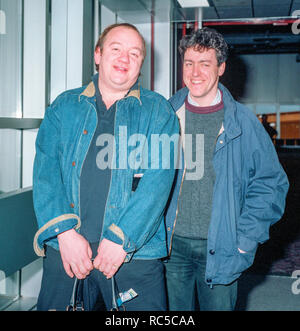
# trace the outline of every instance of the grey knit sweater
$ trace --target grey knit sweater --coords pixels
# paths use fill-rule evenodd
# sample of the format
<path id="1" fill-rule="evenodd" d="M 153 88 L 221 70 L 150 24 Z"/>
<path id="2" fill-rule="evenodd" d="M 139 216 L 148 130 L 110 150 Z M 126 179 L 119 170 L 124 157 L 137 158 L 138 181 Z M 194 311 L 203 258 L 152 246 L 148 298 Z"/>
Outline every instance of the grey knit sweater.
<path id="1" fill-rule="evenodd" d="M 189 180 L 185 179 L 182 184 L 181 193 L 179 198 L 177 220 L 175 230 L 175 234 L 186 238 L 203 239 L 207 239 L 208 231 L 211 215 L 213 189 L 215 180 L 215 174 L 212 163 L 216 140 L 224 118 L 223 102 L 221 101 L 216 105 L 209 107 L 197 107 L 189 103 L 187 98 L 185 105 L 185 134 L 192 134 L 192 146 L 185 144 L 185 154 L 190 153 L 194 162 L 197 160 L 203 160 L 203 164 L 200 165 L 204 167 L 203 175 L 200 179 L 194 180 Z M 202 134 L 201 145 L 196 146 L 196 134 Z M 195 171 L 195 169 L 189 169 L 188 163 L 186 173 Z M 200 157 L 199 153 L 203 153 L 204 158 Z M 187 158 L 184 159 L 187 162 Z"/>

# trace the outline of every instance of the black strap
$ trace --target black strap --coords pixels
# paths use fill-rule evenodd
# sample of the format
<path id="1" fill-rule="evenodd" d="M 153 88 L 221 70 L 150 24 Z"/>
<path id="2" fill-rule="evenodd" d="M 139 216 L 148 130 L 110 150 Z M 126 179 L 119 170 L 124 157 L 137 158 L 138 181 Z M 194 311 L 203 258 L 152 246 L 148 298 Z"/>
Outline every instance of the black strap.
<path id="1" fill-rule="evenodd" d="M 114 276 L 113 275 L 111 279 L 112 281 L 112 306 L 111 311 L 115 311 L 124 310 L 125 312 L 125 307 L 122 303 L 121 305 L 118 304 L 119 292 Z"/>
<path id="2" fill-rule="evenodd" d="M 68 311 L 84 311 L 83 292 L 84 283 L 84 279 L 79 279 L 75 278 L 71 297 L 70 302 L 66 309 Z M 111 280 L 112 282 L 112 306 L 111 310 L 114 311 L 125 310 L 125 309 L 124 305 L 118 305 L 119 292 L 118 289 L 114 276 L 113 276 Z"/>
<path id="3" fill-rule="evenodd" d="M 68 311 L 84 311 L 83 297 L 83 293 L 84 279 L 79 279 L 75 278 L 72 294 L 70 302 L 66 309 Z"/>

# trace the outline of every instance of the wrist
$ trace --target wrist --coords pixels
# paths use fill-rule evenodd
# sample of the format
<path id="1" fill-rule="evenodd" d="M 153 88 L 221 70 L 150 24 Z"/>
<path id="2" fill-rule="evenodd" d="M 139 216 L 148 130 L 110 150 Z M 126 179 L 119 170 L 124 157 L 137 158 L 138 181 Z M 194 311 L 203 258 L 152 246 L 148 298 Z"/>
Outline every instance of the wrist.
<path id="1" fill-rule="evenodd" d="M 57 237 L 58 240 L 62 239 L 71 235 L 73 235 L 74 232 L 77 232 L 73 229 L 68 229 L 70 230 L 67 230 L 58 234 Z"/>

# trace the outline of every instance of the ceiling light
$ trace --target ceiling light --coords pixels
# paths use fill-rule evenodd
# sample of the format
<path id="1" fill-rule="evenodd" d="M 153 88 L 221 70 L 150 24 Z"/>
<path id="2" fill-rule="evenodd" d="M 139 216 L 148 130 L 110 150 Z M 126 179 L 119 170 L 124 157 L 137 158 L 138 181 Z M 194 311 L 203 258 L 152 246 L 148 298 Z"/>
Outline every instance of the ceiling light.
<path id="1" fill-rule="evenodd" d="M 180 4 L 182 8 L 191 7 L 209 7 L 209 5 L 208 0 L 177 0 L 179 4 Z"/>

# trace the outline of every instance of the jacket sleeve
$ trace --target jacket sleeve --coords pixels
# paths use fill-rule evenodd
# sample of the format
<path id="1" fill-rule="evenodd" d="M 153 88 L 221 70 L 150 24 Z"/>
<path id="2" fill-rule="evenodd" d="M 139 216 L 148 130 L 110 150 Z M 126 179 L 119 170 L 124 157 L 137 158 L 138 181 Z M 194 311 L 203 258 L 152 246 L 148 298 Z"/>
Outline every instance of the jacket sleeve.
<path id="1" fill-rule="evenodd" d="M 254 122 L 252 126 L 244 138 L 244 152 L 246 156 L 245 169 L 248 178 L 244 195 L 244 201 L 240 217 L 239 216 L 237 227 L 238 243 L 238 247 L 247 252 L 256 249 L 257 245 L 264 242 L 269 239 L 269 228 L 282 217 L 285 207 L 285 201 L 289 186 L 288 179 L 280 163 L 272 141 L 259 121 L 255 118 L 252 122 Z"/>
<path id="2" fill-rule="evenodd" d="M 59 156 L 61 152 L 60 147 L 60 136 L 61 132 L 60 128 L 59 107 L 56 101 L 52 106 L 48 107 L 45 113 L 45 116 L 40 127 L 36 141 L 36 153 L 33 172 L 33 202 L 39 229 L 36 234 L 34 240 L 34 248 L 37 255 L 44 256 L 43 246 L 50 240 L 54 248 L 58 249 L 58 243 L 56 237 L 58 234 L 72 228 L 78 228 L 80 224 L 79 216 L 75 215 L 71 206 L 67 199 L 66 193 L 62 177 L 60 161 Z"/>
<path id="3" fill-rule="evenodd" d="M 119 217 L 103 234 L 105 238 L 123 245 L 124 250 L 128 253 L 132 253 L 142 247 L 156 233 L 159 226 L 162 226 L 161 221 L 164 220 L 163 215 L 174 178 L 176 166 L 173 159 L 177 160 L 177 156 L 179 139 L 179 123 L 176 115 L 167 101 L 163 100 L 158 106 L 157 116 L 152 134 L 160 135 L 160 137 L 164 134 L 173 141 L 170 144 L 170 152 L 164 153 L 160 150 L 159 154 L 153 153 L 159 155 L 159 159 L 153 159 L 153 155 L 150 151 L 154 152 L 149 143 L 148 154 L 148 160 L 152 162 L 145 171 L 141 179 L 135 192 L 131 196 L 126 206 L 121 213 Z M 164 161 L 169 162 L 170 166 L 163 166 Z"/>

